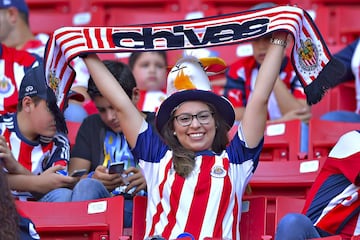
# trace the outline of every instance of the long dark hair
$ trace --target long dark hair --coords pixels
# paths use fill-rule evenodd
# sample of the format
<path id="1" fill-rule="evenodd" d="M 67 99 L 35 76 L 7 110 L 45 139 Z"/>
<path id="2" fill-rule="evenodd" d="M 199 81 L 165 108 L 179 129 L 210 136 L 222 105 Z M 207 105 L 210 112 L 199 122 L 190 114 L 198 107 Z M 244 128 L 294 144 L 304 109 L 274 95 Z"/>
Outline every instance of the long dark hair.
<path id="1" fill-rule="evenodd" d="M 166 124 L 162 131 L 162 135 L 166 143 L 170 148 L 173 152 L 173 162 L 175 171 L 181 176 L 185 178 L 192 172 L 195 166 L 195 152 L 187 149 L 182 146 L 174 134 L 174 126 L 173 122 L 175 118 L 172 116 Z M 212 145 L 212 150 L 216 153 L 220 153 L 225 149 L 227 144 L 229 143 L 228 134 L 230 127 L 218 113 L 212 105 L 208 104 L 210 110 L 214 112 L 214 118 L 216 127 L 216 131 Z"/>
<path id="2" fill-rule="evenodd" d="M 1 221 L 0 230 L 0 239 L 19 239 L 18 224 L 19 220 L 19 216 L 17 212 L 13 197 L 10 190 L 7 179 L 0 163 L 0 187 L 1 191 L 0 198 L 0 223 Z"/>

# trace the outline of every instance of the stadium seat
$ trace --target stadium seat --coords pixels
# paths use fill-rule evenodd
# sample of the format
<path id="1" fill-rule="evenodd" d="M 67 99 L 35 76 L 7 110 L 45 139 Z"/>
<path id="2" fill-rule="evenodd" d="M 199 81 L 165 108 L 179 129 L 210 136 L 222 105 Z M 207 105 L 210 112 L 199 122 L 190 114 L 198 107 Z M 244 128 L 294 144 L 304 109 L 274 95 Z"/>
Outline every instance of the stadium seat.
<path id="1" fill-rule="evenodd" d="M 342 110 L 351 111 L 355 111 L 356 107 L 355 86 L 355 81 L 347 81 L 349 82 L 342 83 L 333 88 L 328 90 L 319 103 L 312 105 L 311 109 L 312 115 L 312 119 L 319 118 L 324 114 L 331 111 Z"/>
<path id="2" fill-rule="evenodd" d="M 300 151 L 301 133 L 301 120 L 290 120 L 286 121 L 277 123 L 268 123 L 265 130 L 264 137 L 264 144 L 263 149 L 260 155 L 260 161 L 297 161 L 303 159 L 302 155 Z M 238 124 L 234 124 L 234 126 L 230 129 L 229 134 L 229 138 L 231 139 L 237 131 Z"/>
<path id="3" fill-rule="evenodd" d="M 259 195 L 263 195 L 274 198 L 277 196 L 288 196 L 300 198 L 305 198 L 308 190 L 309 190 L 318 174 L 325 161 L 325 157 L 313 160 L 305 160 L 281 162 L 259 162 L 258 166 L 253 176 L 250 181 L 251 193 L 248 194 L 259 196 Z"/>
<path id="4" fill-rule="evenodd" d="M 240 228 L 241 239 L 246 240 L 261 239 L 262 236 L 265 235 L 266 215 L 266 197 L 244 197 L 242 204 L 242 214 Z M 143 196 L 134 196 L 133 220 L 132 235 L 132 239 L 143 239 L 145 232 L 145 222 L 146 214 L 147 198 Z"/>
<path id="5" fill-rule="evenodd" d="M 305 160 L 293 161 L 260 161 L 258 166 L 249 184 L 249 191 L 245 192 L 245 196 L 251 196 L 255 197 L 259 196 L 263 196 L 267 198 L 267 207 L 266 212 L 267 216 L 266 233 L 273 237 L 275 225 L 276 197 L 280 196 L 305 199 L 321 168 L 325 162 L 325 158 L 309 161 Z"/>
<path id="6" fill-rule="evenodd" d="M 360 32 L 360 24 L 357 20 L 357 14 L 360 10 L 360 3 L 356 0 L 337 1 L 335 0 L 313 0 L 313 4 L 315 11 L 315 22 L 321 33 L 324 39 L 328 45 L 336 45 L 343 44 L 345 45 L 350 43 L 358 37 Z"/>
<path id="7" fill-rule="evenodd" d="M 241 0 L 243 1 L 235 0 L 201 0 L 203 10 L 204 9 L 216 9 L 216 12 L 212 14 L 215 15 L 224 14 L 243 11 L 247 10 L 253 6 L 255 5 L 263 2 L 263 0 Z M 285 5 L 289 3 L 289 1 L 287 0 L 275 0 L 271 2 L 273 2 L 280 5 Z"/>
<path id="8" fill-rule="evenodd" d="M 260 156 L 260 161 L 298 161 L 300 154 L 301 130 L 301 120 L 291 120 L 278 123 L 268 123 L 266 127 L 264 138 L 264 146 Z"/>
<path id="9" fill-rule="evenodd" d="M 71 0 L 26 0 L 30 10 L 29 20 L 32 31 L 36 34 L 43 33 L 47 34 L 51 34 L 55 30 L 61 27 L 68 26 L 80 26 L 101 25 L 97 20 L 95 12 L 91 14 L 89 5 L 87 0 L 79 0 L 75 1 Z"/>
<path id="10" fill-rule="evenodd" d="M 247 240 L 262 239 L 263 236 L 266 235 L 266 215 L 267 201 L 265 197 L 245 197 L 242 202 L 242 213 L 240 227 L 240 235 L 242 240 Z"/>
<path id="11" fill-rule="evenodd" d="M 296 198 L 292 197 L 281 196 L 277 197 L 276 196 L 275 205 L 275 232 L 278 223 L 286 214 L 291 213 L 301 213 L 305 203 L 305 199 Z"/>
<path id="12" fill-rule="evenodd" d="M 48 202 L 22 201 L 16 200 L 16 206 L 19 209 L 34 222 L 36 228 L 42 240 L 58 239 L 65 240 L 75 240 L 86 239 L 97 240 L 101 239 L 118 240 L 123 234 L 123 214 L 124 198 L 120 196 L 110 198 L 76 202 Z"/>
<path id="13" fill-rule="evenodd" d="M 309 123 L 309 140 L 308 155 L 308 159 L 316 159 L 322 157 L 326 157 L 330 151 L 333 146 L 335 145 L 339 138 L 341 136 L 345 133 L 352 130 L 356 130 L 360 129 L 360 123 L 345 122 L 341 122 L 329 121 L 317 119 L 311 119 Z"/>
<path id="14" fill-rule="evenodd" d="M 69 121 L 67 119 L 66 123 L 68 130 L 68 138 L 70 143 L 70 147 L 73 147 L 76 141 L 76 139 L 77 133 L 81 125 L 81 122 L 77 122 Z"/>
<path id="15" fill-rule="evenodd" d="M 145 220 L 146 218 L 147 198 L 148 197 L 142 196 L 135 196 L 133 200 L 133 209 L 132 230 L 132 239 L 143 239 L 145 234 L 146 224 Z"/>
<path id="16" fill-rule="evenodd" d="M 275 234 L 277 225 L 284 216 L 289 213 L 301 213 L 305 203 L 305 199 L 301 199 L 297 198 L 280 196 L 276 198 L 275 222 L 275 226 L 274 233 Z M 343 238 L 339 235 L 328 237 L 323 238 L 319 238 L 311 239 L 312 240 L 324 240 L 322 239 L 329 240 L 340 240 Z"/>

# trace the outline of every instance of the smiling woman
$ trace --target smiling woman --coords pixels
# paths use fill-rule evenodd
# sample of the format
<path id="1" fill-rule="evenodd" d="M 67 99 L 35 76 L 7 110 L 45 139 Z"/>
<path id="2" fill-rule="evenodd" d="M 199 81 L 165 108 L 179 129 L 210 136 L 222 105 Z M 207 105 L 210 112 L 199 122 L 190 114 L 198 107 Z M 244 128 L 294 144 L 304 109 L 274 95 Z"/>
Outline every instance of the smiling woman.
<path id="1" fill-rule="evenodd" d="M 257 166 L 262 145 L 267 115 L 267 102 L 279 71 L 284 50 L 283 46 L 272 44 L 259 71 L 257 84 L 237 133 L 230 141 L 227 134 L 235 119 L 234 109 L 228 100 L 212 92 L 207 73 L 213 70 L 212 65 L 225 66 L 224 62 L 217 58 L 199 59 L 189 56 L 180 59 L 169 72 L 167 84 L 167 96 L 158 109 L 155 122 L 158 131 L 154 131 L 139 113 L 116 80 L 107 70 L 96 55 L 89 55 L 84 60 L 94 81 L 103 95 L 109 100 L 116 110 L 119 119 L 122 119 L 123 132 L 136 159 L 138 159 L 147 183 L 147 188 L 149 192 L 147 212 L 146 233 L 145 237 L 160 236 L 166 239 L 174 239 L 186 233 L 196 239 L 212 238 L 233 239 L 240 239 L 239 226 L 241 210 L 242 195 Z M 281 41 L 287 40 L 287 34 L 283 32 L 275 32 L 272 37 Z"/>

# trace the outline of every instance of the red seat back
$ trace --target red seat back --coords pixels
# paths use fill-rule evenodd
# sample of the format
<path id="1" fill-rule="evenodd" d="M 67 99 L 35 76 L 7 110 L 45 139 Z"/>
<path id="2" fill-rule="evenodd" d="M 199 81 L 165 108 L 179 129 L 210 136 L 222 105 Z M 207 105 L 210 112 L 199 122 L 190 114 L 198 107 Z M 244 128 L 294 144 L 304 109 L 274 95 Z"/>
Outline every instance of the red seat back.
<path id="1" fill-rule="evenodd" d="M 41 239 L 67 239 L 71 240 L 82 239 L 101 239 L 118 240 L 123 234 L 123 213 L 124 199 L 122 196 L 78 202 L 47 202 L 25 201 L 16 201 L 16 207 L 33 221 Z"/>
<path id="2" fill-rule="evenodd" d="M 305 203 L 305 199 L 296 198 L 292 197 L 280 196 L 276 198 L 276 200 L 275 207 L 276 205 L 275 214 L 275 228 L 279 222 L 286 214 L 291 213 L 301 213 Z"/>
<path id="3" fill-rule="evenodd" d="M 148 197 L 142 196 L 135 196 L 133 200 L 133 209 L 132 230 L 132 239 L 143 239 L 145 234 L 146 228 L 146 223 L 145 219 L 146 219 L 147 198 Z"/>
<path id="4" fill-rule="evenodd" d="M 260 161 L 295 161 L 299 159 L 301 138 L 301 121 L 296 119 L 277 123 L 268 123 L 265 130 L 264 137 L 264 145 L 260 157 Z M 238 128 L 238 124 L 234 124 L 234 126 L 230 130 L 228 134 L 230 139 L 236 134 Z"/>
<path id="5" fill-rule="evenodd" d="M 249 197 L 243 199 L 242 208 L 242 214 L 240 228 L 241 239 L 248 240 L 261 239 L 261 236 L 265 235 L 266 213 L 266 197 Z M 142 196 L 135 196 L 134 199 L 133 218 L 132 239 L 143 239 L 144 237 L 146 225 L 146 216 L 147 198 Z"/>
<path id="6" fill-rule="evenodd" d="M 267 202 L 265 197 L 249 197 L 243 199 L 242 204 L 242 211 L 240 227 L 240 234 L 242 240 L 247 240 L 262 239 L 262 236 L 266 235 L 266 214 Z"/>
<path id="7" fill-rule="evenodd" d="M 360 123 L 343 122 L 329 121 L 317 119 L 311 119 L 309 125 L 309 136 L 308 159 L 316 159 L 322 157 L 326 157 L 332 148 L 343 134 L 347 132 L 352 130 L 356 130 L 360 129 Z"/>

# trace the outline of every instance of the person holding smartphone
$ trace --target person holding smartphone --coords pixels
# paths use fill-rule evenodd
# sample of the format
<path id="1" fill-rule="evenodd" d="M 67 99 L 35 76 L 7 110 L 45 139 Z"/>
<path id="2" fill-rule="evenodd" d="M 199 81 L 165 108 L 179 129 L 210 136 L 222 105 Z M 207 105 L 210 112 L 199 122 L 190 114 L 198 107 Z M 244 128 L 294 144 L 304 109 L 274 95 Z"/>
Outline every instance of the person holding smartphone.
<path id="1" fill-rule="evenodd" d="M 100 93 L 91 76 L 88 83 L 88 93 L 99 112 L 85 118 L 78 132 L 75 144 L 72 149 L 69 167 L 69 171 L 84 169 L 88 170 L 87 178 L 95 179 L 102 182 L 103 186 L 108 192 L 108 197 L 121 194 L 125 197 L 124 222 L 124 227 L 131 227 L 132 220 L 133 196 L 137 194 L 144 195 L 146 187 L 145 179 L 137 165 L 137 160 L 133 157 L 125 137 L 122 131 L 122 120 L 117 117 L 115 109 L 106 98 Z M 120 62 L 105 59 L 104 63 L 107 68 L 125 90 L 128 96 L 132 101 L 135 106 L 139 97 L 139 91 L 132 73 L 129 67 L 125 64 Z M 143 112 L 143 114 L 151 124 L 155 117 L 155 113 L 151 112 Z M 92 188 L 89 191 L 97 191 Z"/>
<path id="2" fill-rule="evenodd" d="M 67 168 L 70 152 L 70 146 L 66 135 L 67 131 L 64 117 L 61 111 L 56 104 L 56 97 L 53 90 L 46 83 L 44 69 L 41 65 L 28 70 L 21 82 L 18 94 L 17 112 L 13 113 L 7 113 L 0 116 L 0 158 L 4 168 L 6 177 L 13 195 L 17 199 L 26 201 L 29 200 L 47 202 L 60 202 L 79 201 L 100 198 L 104 195 L 100 192 L 88 192 L 80 191 L 87 186 L 95 187 L 102 184 L 92 179 L 88 179 L 79 181 L 78 175 L 73 177 L 68 175 Z"/>

